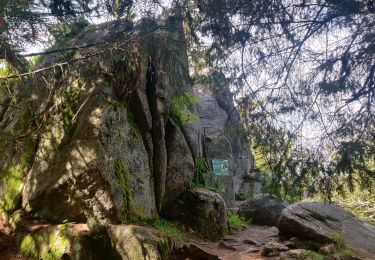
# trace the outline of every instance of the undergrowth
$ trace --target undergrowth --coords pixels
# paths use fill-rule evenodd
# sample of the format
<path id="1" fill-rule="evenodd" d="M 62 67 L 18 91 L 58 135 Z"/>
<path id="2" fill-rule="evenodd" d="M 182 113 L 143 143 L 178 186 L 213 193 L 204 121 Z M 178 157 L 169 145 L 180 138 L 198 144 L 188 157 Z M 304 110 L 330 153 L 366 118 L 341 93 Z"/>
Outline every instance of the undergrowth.
<path id="1" fill-rule="evenodd" d="M 245 227 L 249 224 L 251 223 L 251 221 L 244 218 L 236 214 L 235 214 L 228 210 L 227 213 L 227 220 L 229 232 L 231 233 L 235 231 Z"/>
<path id="2" fill-rule="evenodd" d="M 218 179 L 216 175 L 209 169 L 208 164 L 205 158 L 201 157 L 200 157 L 196 160 L 195 171 L 194 176 L 192 181 L 191 188 L 204 188 L 213 192 L 219 193 L 219 194 L 223 196 L 224 194 L 224 189 L 220 184 Z"/>
<path id="3" fill-rule="evenodd" d="M 192 188 L 199 187 L 205 187 L 205 185 L 204 174 L 208 173 L 209 169 L 206 161 L 203 157 L 199 157 L 196 161 L 195 171 L 194 176 L 192 182 Z"/>
<path id="4" fill-rule="evenodd" d="M 173 240 L 181 240 L 183 239 L 183 235 L 182 234 L 175 224 L 168 221 L 164 219 L 157 219 L 152 223 L 152 227 L 153 226 L 160 230 L 160 231 L 163 235 L 167 236 Z"/>
<path id="5" fill-rule="evenodd" d="M 183 235 L 179 229 L 178 229 L 177 225 L 167 220 L 162 218 L 158 218 L 158 219 L 151 220 L 147 219 L 138 219 L 135 223 L 139 225 L 148 226 L 152 226 L 156 228 L 164 235 L 175 241 L 178 240 L 183 240 Z"/>
<path id="6" fill-rule="evenodd" d="M 198 97 L 189 92 L 184 93 L 186 94 L 172 98 L 170 106 L 169 115 L 170 113 L 170 122 L 177 128 L 194 121 L 198 120 L 198 115 L 193 113 L 189 113 L 187 110 L 190 106 L 197 103 L 198 101 Z"/>
<path id="7" fill-rule="evenodd" d="M 308 250 L 308 252 L 310 259 L 317 260 L 324 260 L 326 259 L 322 254 L 315 252 L 311 250 Z"/>

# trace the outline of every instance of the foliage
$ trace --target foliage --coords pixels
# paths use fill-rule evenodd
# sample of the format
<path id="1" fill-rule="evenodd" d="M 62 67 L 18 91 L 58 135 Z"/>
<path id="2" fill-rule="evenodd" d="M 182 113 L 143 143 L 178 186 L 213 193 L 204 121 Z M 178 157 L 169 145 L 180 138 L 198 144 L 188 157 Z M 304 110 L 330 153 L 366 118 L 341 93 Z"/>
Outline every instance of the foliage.
<path id="1" fill-rule="evenodd" d="M 198 97 L 189 92 L 186 92 L 186 93 L 180 96 L 174 97 L 172 98 L 169 111 L 170 121 L 174 126 L 178 128 L 184 125 L 194 121 L 198 120 L 198 116 L 197 114 L 193 114 L 187 111 L 188 108 L 192 105 L 197 103 L 198 101 Z"/>
<path id="2" fill-rule="evenodd" d="M 309 257 L 313 260 L 324 260 L 326 259 L 322 254 L 315 252 L 311 250 L 308 250 Z"/>
<path id="3" fill-rule="evenodd" d="M 209 168 L 206 159 L 202 157 L 199 157 L 196 162 L 195 167 L 195 171 L 191 186 L 191 188 L 196 188 L 200 187 L 218 193 L 221 195 L 225 194 L 224 193 L 224 188 L 220 185 L 217 177 Z"/>
<path id="4" fill-rule="evenodd" d="M 208 173 L 209 171 L 209 169 L 206 160 L 204 159 L 206 158 L 200 157 L 196 160 L 194 176 L 192 182 L 192 188 L 199 187 L 205 187 L 205 182 L 204 175 Z"/>
<path id="5" fill-rule="evenodd" d="M 335 192 L 353 191 L 357 185 L 370 191 L 375 179 L 375 109 L 375 40 L 374 1 L 347 0 L 343 1 L 321 0 L 303 0 L 298 3 L 288 0 L 232 0 L 206 0 L 178 1 L 172 2 L 181 9 L 184 16 L 184 30 L 188 34 L 191 61 L 196 74 L 206 65 L 224 73 L 238 98 L 237 103 L 252 141 L 253 148 L 259 169 L 271 177 L 266 189 L 293 202 L 305 195 L 324 194 L 329 201 Z M 61 1 L 57 0 L 35 1 L 5 0 L 0 3 L 0 59 L 6 60 L 12 69 L 25 70 L 25 60 L 20 53 L 29 45 L 46 39 L 50 42 L 48 30 L 57 42 L 65 43 L 60 38 L 68 38 L 78 32 L 74 29 L 85 25 L 83 18 L 90 18 L 96 12 L 103 16 L 103 11 L 117 17 L 129 16 L 131 10 L 142 9 L 145 2 L 157 5 L 159 1 L 113 0 L 93 1 L 85 0 Z M 170 106 L 170 122 L 177 127 L 198 119 L 197 115 L 191 114 L 185 110 L 197 100 L 190 92 L 172 99 Z M 2 91 L 13 82 L 9 80 L 0 82 Z M 72 54 L 71 50 L 66 50 L 66 55 Z"/>
<path id="6" fill-rule="evenodd" d="M 234 214 L 229 210 L 227 210 L 227 220 L 229 232 L 233 232 L 240 229 L 245 227 L 252 222 L 236 214 Z"/>
<path id="7" fill-rule="evenodd" d="M 173 240 L 182 240 L 183 238 L 183 236 L 179 230 L 176 225 L 164 219 L 156 219 L 153 223 L 152 225 L 157 228 L 165 235 L 169 237 Z"/>
<path id="8" fill-rule="evenodd" d="M 0 59 L 3 59 L 10 63 L 13 67 L 21 70 L 25 69 L 26 60 L 21 56 L 19 52 L 29 45 L 38 42 L 44 42 L 46 38 L 46 31 L 53 30 L 60 21 L 67 21 L 74 20 L 77 15 L 89 15 L 95 8 L 92 0 L 84 0 L 62 1 L 58 0 L 36 1 L 23 1 L 19 0 L 13 1 L 5 0 L 0 3 Z M 44 9 L 44 12 L 39 11 Z"/>
<path id="9" fill-rule="evenodd" d="M 341 234 L 334 234 L 331 238 L 336 248 L 338 253 L 343 256 L 349 256 L 349 257 L 353 256 L 353 252 L 352 249 L 346 247 L 346 245 L 345 240 Z"/>
<path id="10" fill-rule="evenodd" d="M 279 195 L 289 191 L 288 187 L 302 187 L 293 191 L 292 198 L 304 194 L 323 193 L 329 198 L 333 191 L 342 189 L 344 183 L 349 183 L 349 192 L 356 182 L 364 188 L 370 188 L 375 176 L 375 169 L 368 163 L 374 160 L 374 148 L 375 113 L 374 109 L 375 85 L 374 9 L 374 1 L 359 1 L 355 0 L 335 1 L 325 0 L 321 1 L 305 0 L 297 4 L 293 1 L 285 0 L 275 1 L 217 0 L 198 0 L 185 2 L 184 8 L 189 21 L 189 28 L 192 35 L 202 34 L 210 39 L 204 60 L 209 66 L 223 71 L 232 81 L 233 89 L 237 95 L 241 93 L 238 102 L 242 117 L 246 121 L 248 132 L 263 160 L 262 167 L 270 174 L 273 187 Z M 195 38 L 200 48 L 199 39 Z"/>
<path id="11" fill-rule="evenodd" d="M 331 238 L 336 247 L 339 249 L 345 248 L 345 241 L 343 237 L 341 237 L 343 236 L 339 234 L 335 234 L 331 236 Z"/>
<path id="12" fill-rule="evenodd" d="M 86 18 L 99 18 L 111 16 L 117 18 L 126 17 L 127 19 L 131 18 L 133 5 L 135 3 L 144 8 L 152 10 L 158 2 L 157 0 L 148 0 L 144 1 L 134 0 L 101 0 L 97 1 L 89 0 L 73 0 L 69 1 L 55 0 L 44 0 L 30 1 L 16 0 L 12 1 L 8 0 L 2 0 L 0 3 L 0 61 L 4 60 L 10 64 L 13 68 L 25 73 L 27 68 L 25 56 L 20 53 L 37 44 L 44 44 L 50 47 L 52 41 L 50 36 L 55 37 L 56 42 L 61 42 L 61 35 L 70 36 L 74 35 L 75 30 L 87 24 Z M 66 46 L 68 48 L 77 46 Z"/>
<path id="13" fill-rule="evenodd" d="M 55 46 L 59 48 L 65 47 L 69 47 L 67 41 L 78 34 L 80 32 L 89 25 L 89 21 L 83 17 L 79 17 L 75 20 L 71 21 L 64 21 L 59 23 L 56 27 L 56 28 L 51 29 L 51 33 L 54 37 L 55 41 Z"/>
<path id="14" fill-rule="evenodd" d="M 235 200 L 238 201 L 242 201 L 246 200 L 245 194 L 241 191 L 235 194 Z"/>
<path id="15" fill-rule="evenodd" d="M 350 257 L 354 256 L 353 255 L 353 250 L 349 248 L 345 248 L 340 250 L 339 249 L 339 254 L 343 256 Z"/>
<path id="16" fill-rule="evenodd" d="M 351 212 L 358 217 L 365 220 L 375 223 L 375 207 L 374 209 L 375 202 L 375 198 L 370 190 L 362 190 L 358 187 L 356 187 L 355 192 L 348 194 L 341 194 L 343 195 L 335 194 L 332 198 L 332 202 L 339 205 L 347 210 Z"/>

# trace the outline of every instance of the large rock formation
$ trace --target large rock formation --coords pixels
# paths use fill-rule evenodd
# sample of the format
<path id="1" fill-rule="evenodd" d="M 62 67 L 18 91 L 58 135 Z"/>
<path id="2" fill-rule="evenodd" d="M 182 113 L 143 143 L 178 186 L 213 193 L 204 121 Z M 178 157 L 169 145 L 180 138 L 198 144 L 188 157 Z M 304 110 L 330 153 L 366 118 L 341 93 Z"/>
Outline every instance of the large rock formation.
<path id="1" fill-rule="evenodd" d="M 261 193 L 258 183 L 262 183 L 264 179 L 258 178 L 253 178 L 254 174 L 251 170 L 254 164 L 252 155 L 250 149 L 250 144 L 245 132 L 245 130 L 238 111 L 234 105 L 233 96 L 229 89 L 229 82 L 222 74 L 215 72 L 211 72 L 209 78 L 211 79 L 208 85 L 198 84 L 194 86 L 195 92 L 199 99 L 198 108 L 198 112 L 200 120 L 200 130 L 202 146 L 202 153 L 212 171 L 211 159 L 221 159 L 229 161 L 229 171 L 231 175 L 229 178 L 225 176 L 220 176 L 217 180 L 223 191 L 224 198 L 228 208 L 235 207 L 235 194 L 244 194 L 246 198 L 253 198 Z"/>
<path id="2" fill-rule="evenodd" d="M 142 20 L 135 28 L 127 21 L 117 21 L 89 27 L 69 42 L 76 47 L 90 42 L 93 46 L 68 53 L 56 53 L 42 57 L 36 68 L 48 67 L 58 62 L 73 60 L 68 66 L 57 66 L 52 70 L 47 70 L 43 77 L 37 75 L 33 81 L 26 79 L 26 83 L 32 83 L 33 89 L 24 90 L 21 83 L 17 89 L 21 103 L 1 113 L 1 137 L 13 136 L 15 126 L 24 131 L 20 140 L 3 146 L 0 162 L 3 177 L 0 191 L 6 198 L 2 200 L 2 207 L 10 212 L 19 206 L 20 192 L 23 186 L 22 207 L 27 211 L 56 222 L 67 221 L 86 222 L 89 218 L 104 223 L 130 222 L 134 220 L 156 218 L 164 204 L 168 204 L 189 189 L 194 172 L 194 159 L 199 151 L 193 135 L 198 133 L 197 124 L 189 124 L 187 132 L 169 124 L 169 105 L 172 99 L 193 91 L 188 72 L 187 57 L 181 18 L 177 15 L 171 15 L 158 21 Z M 26 104 L 30 107 L 29 115 L 16 107 Z M 18 146 L 19 142 L 23 145 L 24 153 Z"/>
<path id="3" fill-rule="evenodd" d="M 375 256 L 375 226 L 360 220 L 350 213 L 338 206 L 319 202 L 301 202 L 291 205 L 284 209 L 281 215 L 278 226 L 282 234 L 289 236 L 294 236 L 302 238 L 315 240 L 322 243 L 327 242 L 337 242 L 343 240 L 346 246 L 352 249 L 359 256 L 371 258 Z"/>
<path id="4" fill-rule="evenodd" d="M 140 220 L 155 219 L 185 194 L 194 194 L 192 208 L 198 209 L 197 231 L 202 231 L 207 237 L 218 238 L 226 233 L 226 212 L 225 203 L 218 194 L 207 191 L 189 191 L 196 169 L 196 161 L 204 156 L 209 163 L 212 158 L 229 159 L 231 176 L 226 180 L 229 190 L 224 194 L 229 207 L 234 206 L 234 193 L 239 191 L 241 184 L 251 168 L 252 159 L 247 138 L 233 132 L 233 128 L 244 130 L 227 85 L 216 86 L 207 92 L 194 89 L 189 73 L 186 43 L 182 25 L 183 19 L 179 14 L 169 14 L 157 20 L 142 19 L 137 25 L 121 20 L 88 27 L 72 39 L 67 39 L 69 45 L 84 47 L 64 52 L 55 52 L 42 56 L 35 69 L 44 71 L 15 82 L 12 97 L 0 92 L 0 211 L 9 214 L 21 207 L 30 214 L 53 223 L 76 222 L 80 223 L 95 222 L 110 224 L 130 223 Z M 183 111 L 174 111 L 173 103 L 188 95 L 195 93 L 201 98 L 197 104 L 182 101 Z M 171 119 L 190 116 L 194 119 L 179 125 Z M 215 225 L 205 224 L 213 218 Z"/>

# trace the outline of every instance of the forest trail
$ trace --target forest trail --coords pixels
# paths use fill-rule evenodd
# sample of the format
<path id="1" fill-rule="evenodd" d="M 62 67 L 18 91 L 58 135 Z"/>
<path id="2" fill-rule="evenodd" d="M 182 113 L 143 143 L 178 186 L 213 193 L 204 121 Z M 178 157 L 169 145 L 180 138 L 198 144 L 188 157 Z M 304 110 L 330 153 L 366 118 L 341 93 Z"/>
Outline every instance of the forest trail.
<path id="1" fill-rule="evenodd" d="M 221 260 L 261 260 L 266 259 L 270 260 L 275 259 L 279 259 L 279 257 L 269 257 L 261 256 L 261 247 L 268 242 L 274 241 L 278 243 L 278 229 L 275 227 L 263 226 L 250 224 L 245 228 L 225 237 L 221 240 L 214 242 L 205 240 L 201 238 L 192 237 L 188 238 L 188 241 L 196 245 L 204 251 L 212 255 L 216 256 Z M 175 254 L 171 256 L 171 260 L 180 260 L 182 259 L 199 260 L 204 258 L 186 258 L 182 255 Z"/>

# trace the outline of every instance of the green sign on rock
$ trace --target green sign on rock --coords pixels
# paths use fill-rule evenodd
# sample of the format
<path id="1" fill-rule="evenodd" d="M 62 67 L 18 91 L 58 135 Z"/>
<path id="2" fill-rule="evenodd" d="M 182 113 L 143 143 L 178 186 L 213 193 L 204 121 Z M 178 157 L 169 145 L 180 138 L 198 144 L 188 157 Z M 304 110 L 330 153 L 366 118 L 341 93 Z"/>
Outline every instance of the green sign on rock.
<path id="1" fill-rule="evenodd" d="M 217 175 L 226 176 L 224 175 L 229 175 L 229 162 L 228 160 L 214 159 L 212 161 L 212 166 L 213 172 Z"/>

